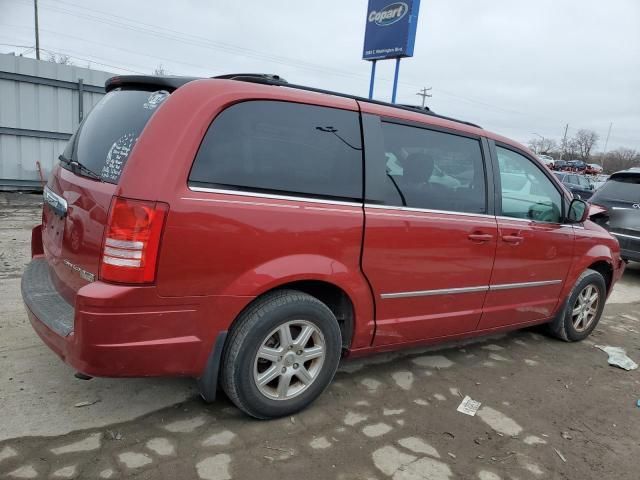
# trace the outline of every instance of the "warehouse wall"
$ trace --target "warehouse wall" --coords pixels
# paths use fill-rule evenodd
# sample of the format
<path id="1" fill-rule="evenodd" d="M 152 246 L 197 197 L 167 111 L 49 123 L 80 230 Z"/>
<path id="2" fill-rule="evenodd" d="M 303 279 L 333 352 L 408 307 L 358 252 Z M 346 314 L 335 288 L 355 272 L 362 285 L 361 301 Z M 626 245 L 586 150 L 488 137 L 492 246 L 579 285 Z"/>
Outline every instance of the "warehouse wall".
<path id="1" fill-rule="evenodd" d="M 104 82 L 115 74 L 107 72 L 37 60 L 6 54 L 0 54 L 0 189 L 26 189 L 41 186 L 37 165 L 39 161 L 45 180 L 63 149 L 67 140 L 76 129 L 82 117 L 86 115 L 104 94 Z"/>

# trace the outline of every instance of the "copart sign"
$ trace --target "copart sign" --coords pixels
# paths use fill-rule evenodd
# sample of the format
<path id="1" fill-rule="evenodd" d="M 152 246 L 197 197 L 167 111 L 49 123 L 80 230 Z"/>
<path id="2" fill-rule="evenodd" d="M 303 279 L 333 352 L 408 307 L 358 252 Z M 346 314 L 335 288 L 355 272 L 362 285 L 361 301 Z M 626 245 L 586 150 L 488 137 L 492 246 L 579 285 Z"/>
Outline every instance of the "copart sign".
<path id="1" fill-rule="evenodd" d="M 367 15 L 363 59 L 372 60 L 412 56 L 414 47 L 419 7 L 419 0 L 406 0 L 393 2 L 392 0 L 369 0 Z"/>

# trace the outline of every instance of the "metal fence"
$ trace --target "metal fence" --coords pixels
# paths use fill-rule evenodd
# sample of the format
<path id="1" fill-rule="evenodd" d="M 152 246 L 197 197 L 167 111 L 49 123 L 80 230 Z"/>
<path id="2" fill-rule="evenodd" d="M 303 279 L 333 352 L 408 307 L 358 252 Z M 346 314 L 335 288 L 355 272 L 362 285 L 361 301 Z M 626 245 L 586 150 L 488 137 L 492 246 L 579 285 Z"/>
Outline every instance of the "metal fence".
<path id="1" fill-rule="evenodd" d="M 64 65 L 6 54 L 0 54 L 0 189 L 9 190 L 41 188 L 67 141 L 84 117 L 104 94 L 104 83 L 113 73 L 74 66 Z"/>

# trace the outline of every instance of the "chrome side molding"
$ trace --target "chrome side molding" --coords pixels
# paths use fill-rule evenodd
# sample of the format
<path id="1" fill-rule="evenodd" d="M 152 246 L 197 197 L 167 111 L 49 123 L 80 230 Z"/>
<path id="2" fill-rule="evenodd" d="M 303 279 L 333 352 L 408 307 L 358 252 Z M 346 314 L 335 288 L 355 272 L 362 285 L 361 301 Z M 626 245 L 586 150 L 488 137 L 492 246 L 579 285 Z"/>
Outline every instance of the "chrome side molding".
<path id="1" fill-rule="evenodd" d="M 538 287 L 558 284 L 562 283 L 562 280 L 545 280 L 547 281 L 524 282 L 468 287 L 445 289 L 426 290 L 420 291 L 396 292 L 379 294 L 382 299 L 402 298 L 415 297 L 472 293 L 487 291 L 496 291 L 520 288 Z"/>
<path id="2" fill-rule="evenodd" d="M 390 293 L 381 294 L 380 297 L 384 299 L 397 298 L 417 297 L 426 296 L 445 295 L 466 293 L 481 292 L 489 290 L 489 286 L 477 286 L 473 287 L 468 287 L 445 289 L 428 290 Z"/>

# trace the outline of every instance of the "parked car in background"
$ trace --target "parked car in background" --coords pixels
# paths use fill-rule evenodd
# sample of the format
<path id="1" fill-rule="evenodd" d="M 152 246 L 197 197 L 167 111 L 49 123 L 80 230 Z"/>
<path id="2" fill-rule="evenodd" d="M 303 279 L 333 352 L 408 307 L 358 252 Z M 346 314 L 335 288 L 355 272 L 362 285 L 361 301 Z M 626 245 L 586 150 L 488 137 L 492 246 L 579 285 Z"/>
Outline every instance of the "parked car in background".
<path id="1" fill-rule="evenodd" d="M 586 165 L 585 174 L 590 175 L 595 175 L 599 174 L 603 171 L 603 167 L 601 165 L 593 163 L 590 163 Z"/>
<path id="2" fill-rule="evenodd" d="M 567 168 L 568 162 L 564 160 L 555 160 L 554 162 L 553 169 L 557 171 L 561 171 Z"/>
<path id="3" fill-rule="evenodd" d="M 546 166 L 549 168 L 553 169 L 555 161 L 551 156 L 542 154 L 538 154 L 540 155 L 537 155 L 538 159 Z"/>
<path id="4" fill-rule="evenodd" d="M 635 261 L 640 261 L 640 168 L 633 168 L 628 170 L 617 172 L 611 175 L 604 185 L 596 191 L 591 200 L 593 204 L 605 208 L 607 215 L 599 216 L 597 221 L 619 240 L 623 258 Z"/>
<path id="5" fill-rule="evenodd" d="M 609 178 L 609 175 L 599 174 L 592 178 L 591 180 L 594 186 L 594 190 L 597 190 L 604 185 Z"/>
<path id="6" fill-rule="evenodd" d="M 576 173 L 566 172 L 554 172 L 554 175 L 573 193 L 575 198 L 586 200 L 592 196 L 594 189 L 593 184 L 584 176 Z"/>
<path id="7" fill-rule="evenodd" d="M 598 324 L 606 300 L 625 269 L 616 240 L 589 219 L 588 204 L 572 196 L 526 147 L 473 124 L 426 111 L 287 83 L 277 77 L 247 74 L 208 79 L 147 76 L 116 76 L 106 83 L 106 93 L 73 135 L 45 187 L 42 223 L 32 230 L 32 259 L 22 276 L 22 294 L 32 326 L 44 342 L 82 376 L 187 376 L 196 378 L 202 398 L 213 401 L 219 384 L 238 409 L 262 419 L 291 415 L 313 402 L 329 385 L 343 356 L 360 356 L 547 323 L 548 332 L 565 341 L 583 341 Z"/>
<path id="8" fill-rule="evenodd" d="M 566 165 L 565 168 L 568 169 L 572 171 L 581 172 L 585 172 L 587 168 L 587 163 L 582 160 L 568 160 Z"/>

